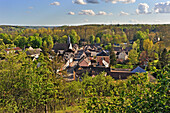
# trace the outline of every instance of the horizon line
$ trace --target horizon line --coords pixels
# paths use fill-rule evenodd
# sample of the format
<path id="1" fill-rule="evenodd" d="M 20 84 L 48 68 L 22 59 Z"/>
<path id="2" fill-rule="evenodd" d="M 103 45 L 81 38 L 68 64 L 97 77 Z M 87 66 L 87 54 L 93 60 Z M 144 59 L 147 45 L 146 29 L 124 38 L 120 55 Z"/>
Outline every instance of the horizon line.
<path id="1" fill-rule="evenodd" d="M 56 27 L 55 26 L 59 27 L 66 26 L 77 26 L 92 25 L 169 25 L 170 23 L 87 23 L 83 24 L 60 24 L 56 25 L 58 24 L 54 25 L 48 24 L 50 25 L 46 24 L 48 25 L 44 24 L 45 25 L 41 24 L 32 24 L 34 25 L 28 24 L 0 24 L 0 26 L 30 26 L 41 27 L 39 26 L 47 27 L 45 26 L 50 27 L 48 26 L 52 27 Z"/>

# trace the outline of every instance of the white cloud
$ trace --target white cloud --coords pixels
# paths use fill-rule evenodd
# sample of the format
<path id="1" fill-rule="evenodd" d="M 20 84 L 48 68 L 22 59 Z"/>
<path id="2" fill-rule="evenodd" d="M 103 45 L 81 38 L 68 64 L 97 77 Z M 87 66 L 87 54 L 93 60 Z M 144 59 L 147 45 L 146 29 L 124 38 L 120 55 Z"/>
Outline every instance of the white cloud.
<path id="1" fill-rule="evenodd" d="M 161 22 L 161 20 L 156 20 L 153 22 Z"/>
<path id="2" fill-rule="evenodd" d="M 95 14 L 93 10 L 81 10 L 81 12 L 79 12 L 79 15 L 87 15 L 94 16 Z"/>
<path id="3" fill-rule="evenodd" d="M 154 12 L 159 13 L 170 13 L 170 1 L 168 1 L 166 2 L 156 3 L 154 8 Z"/>
<path id="4" fill-rule="evenodd" d="M 70 11 L 68 14 L 69 15 L 75 15 L 75 13 Z"/>
<path id="5" fill-rule="evenodd" d="M 84 2 L 84 0 L 74 0 L 73 3 L 76 4 L 84 5 L 88 3 Z"/>
<path id="6" fill-rule="evenodd" d="M 100 11 L 96 14 L 99 15 L 107 15 L 107 13 L 103 11 Z"/>
<path id="7" fill-rule="evenodd" d="M 146 14 L 150 12 L 148 12 L 149 6 L 145 3 L 141 3 L 138 5 L 138 9 L 136 9 L 136 13 L 139 14 Z"/>
<path id="8" fill-rule="evenodd" d="M 128 13 L 121 11 L 120 14 L 120 16 L 124 16 L 129 15 Z"/>
<path id="9" fill-rule="evenodd" d="M 49 4 L 52 5 L 59 6 L 61 4 L 58 2 L 54 2 Z"/>
<path id="10" fill-rule="evenodd" d="M 73 3 L 75 4 L 79 4 L 84 5 L 88 3 L 96 4 L 99 3 L 99 0 L 74 0 Z M 121 2 L 125 4 L 134 3 L 137 1 L 135 0 L 100 0 L 108 3 L 110 2 L 114 4 L 118 2 Z"/>
<path id="11" fill-rule="evenodd" d="M 88 2 L 86 3 L 91 3 L 95 4 L 99 3 L 98 0 L 85 0 Z"/>
<path id="12" fill-rule="evenodd" d="M 96 15 L 114 15 L 111 13 L 107 13 L 103 11 L 99 11 Z"/>
<path id="13" fill-rule="evenodd" d="M 121 2 L 126 4 L 131 3 L 135 3 L 137 1 L 135 0 L 103 0 L 106 2 L 110 2 L 114 4 L 118 2 Z"/>
<path id="14" fill-rule="evenodd" d="M 132 19 L 128 22 L 133 23 L 139 23 L 139 21 L 134 19 Z"/>

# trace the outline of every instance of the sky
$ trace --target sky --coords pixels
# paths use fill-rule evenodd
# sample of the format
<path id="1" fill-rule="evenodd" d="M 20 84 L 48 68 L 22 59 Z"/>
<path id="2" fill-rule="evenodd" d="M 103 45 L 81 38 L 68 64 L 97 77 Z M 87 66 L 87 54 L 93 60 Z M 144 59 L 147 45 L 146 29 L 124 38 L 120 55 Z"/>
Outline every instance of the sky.
<path id="1" fill-rule="evenodd" d="M 50 26 L 71 25 L 94 24 L 170 24 L 170 0 L 115 0 L 0 0 L 0 25 L 35 25 Z"/>

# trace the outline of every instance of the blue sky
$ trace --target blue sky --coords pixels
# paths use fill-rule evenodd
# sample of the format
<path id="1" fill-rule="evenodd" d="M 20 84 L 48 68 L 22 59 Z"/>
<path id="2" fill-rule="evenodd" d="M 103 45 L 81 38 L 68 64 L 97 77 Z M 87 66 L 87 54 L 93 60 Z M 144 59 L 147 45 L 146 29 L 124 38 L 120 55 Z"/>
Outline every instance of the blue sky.
<path id="1" fill-rule="evenodd" d="M 0 0 L 0 24 L 2 25 L 6 24 L 15 25 L 69 25 L 92 24 L 129 24 L 138 23 L 145 24 L 160 24 L 164 23 L 169 24 L 170 22 L 170 1 L 166 0 Z M 98 1 L 98 3 L 94 2 Z"/>

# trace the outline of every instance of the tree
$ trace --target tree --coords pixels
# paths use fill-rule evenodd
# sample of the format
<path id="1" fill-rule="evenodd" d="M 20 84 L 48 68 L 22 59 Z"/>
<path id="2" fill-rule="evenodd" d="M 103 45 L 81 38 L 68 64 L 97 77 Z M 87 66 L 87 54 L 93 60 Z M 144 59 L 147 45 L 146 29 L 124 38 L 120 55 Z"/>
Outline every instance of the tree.
<path id="1" fill-rule="evenodd" d="M 58 43 L 67 43 L 67 37 L 68 39 L 67 35 L 62 36 L 60 39 L 59 37 Z"/>
<path id="2" fill-rule="evenodd" d="M 73 44 L 78 43 L 79 43 L 80 37 L 81 36 L 78 36 L 75 30 L 71 30 L 70 36 L 71 40 L 71 41 Z"/>
<path id="3" fill-rule="evenodd" d="M 134 36 L 134 40 L 141 39 L 139 40 L 143 39 L 143 40 L 147 38 L 147 37 L 146 33 L 141 31 L 137 31 L 135 35 Z"/>
<path id="4" fill-rule="evenodd" d="M 135 50 L 139 49 L 136 47 L 138 46 L 136 42 L 134 42 L 132 46 L 133 51 L 134 50 Z"/>
<path id="5" fill-rule="evenodd" d="M 97 37 L 102 38 L 103 34 L 102 32 L 98 32 L 96 36 Z"/>
<path id="6" fill-rule="evenodd" d="M 22 48 L 24 48 L 25 45 L 26 47 L 28 42 L 26 37 L 21 37 L 23 38 L 19 38 L 18 43 L 17 47 L 18 46 Z M 40 43 L 40 45 L 41 45 L 41 44 Z"/>
<path id="7" fill-rule="evenodd" d="M 132 65 L 133 63 L 134 65 L 138 63 L 138 55 L 137 50 L 131 49 L 133 50 L 130 50 L 128 58 L 129 59 L 129 63 L 130 61 Z"/>
<path id="8" fill-rule="evenodd" d="M 42 53 L 39 58 L 39 59 L 33 62 L 32 59 L 28 58 L 26 54 L 22 52 L 18 54 L 12 53 L 6 54 L 5 56 L 6 62 L 5 60 L 0 63 L 0 81 L 1 79 L 0 86 L 0 111 L 3 112 L 47 112 L 49 107 L 51 111 L 55 111 L 55 107 L 57 102 L 58 102 L 59 94 L 61 83 L 61 79 L 58 79 L 54 76 L 52 76 L 53 72 L 49 66 L 50 62 L 50 60 L 46 59 L 43 55 Z M 40 64 L 39 66 L 37 65 Z"/>
<path id="9" fill-rule="evenodd" d="M 95 38 L 94 34 L 93 36 L 92 34 L 90 37 L 90 43 L 93 44 L 94 44 Z"/>
<path id="10" fill-rule="evenodd" d="M 139 63 L 144 66 L 144 65 L 148 65 L 146 63 L 149 61 L 148 58 L 146 51 L 142 51 L 140 54 L 139 59 Z"/>
<path id="11" fill-rule="evenodd" d="M 100 44 L 100 38 L 98 37 L 96 37 L 96 43 L 99 44 Z"/>
<path id="12" fill-rule="evenodd" d="M 153 44 L 152 40 L 148 39 L 146 39 L 145 41 L 144 39 L 143 46 L 144 50 L 148 53 L 146 54 L 149 55 L 149 57 L 153 49 Z"/>
<path id="13" fill-rule="evenodd" d="M 165 45 L 163 41 L 160 41 L 155 44 L 154 43 L 154 48 L 155 52 L 158 54 L 159 58 L 161 54 L 165 47 Z"/>
<path id="14" fill-rule="evenodd" d="M 170 54 L 168 53 L 166 48 L 165 47 L 160 57 L 159 61 L 161 65 L 162 68 L 166 66 L 167 64 L 168 66 L 168 64 L 170 61 L 169 62 L 170 58 Z"/>
<path id="15" fill-rule="evenodd" d="M 136 45 L 136 49 L 139 53 L 140 49 L 140 44 L 141 44 L 139 39 L 137 39 L 134 43 L 136 44 L 132 45 L 132 47 L 133 49 Z M 143 44 L 142 45 L 143 47 Z M 133 48 L 133 46 L 134 46 L 134 47 Z"/>
<path id="16" fill-rule="evenodd" d="M 127 36 L 125 32 L 124 31 L 121 37 L 121 42 L 125 42 L 124 43 L 128 41 Z"/>
<path id="17" fill-rule="evenodd" d="M 48 46 L 46 40 L 43 42 L 42 51 L 45 57 L 46 55 L 48 58 L 49 52 Z"/>
<path id="18" fill-rule="evenodd" d="M 111 46 L 110 51 L 110 64 L 112 65 L 116 65 L 117 62 L 116 57 L 113 46 Z"/>

